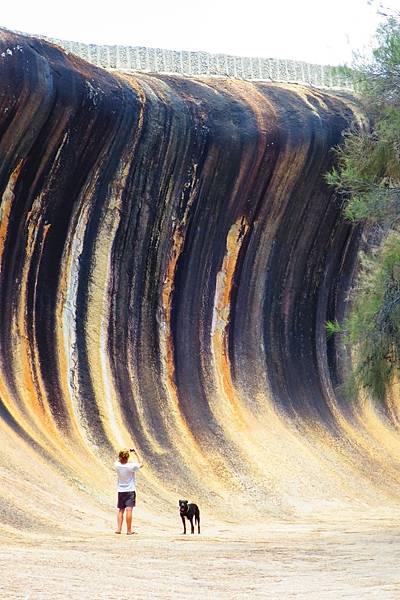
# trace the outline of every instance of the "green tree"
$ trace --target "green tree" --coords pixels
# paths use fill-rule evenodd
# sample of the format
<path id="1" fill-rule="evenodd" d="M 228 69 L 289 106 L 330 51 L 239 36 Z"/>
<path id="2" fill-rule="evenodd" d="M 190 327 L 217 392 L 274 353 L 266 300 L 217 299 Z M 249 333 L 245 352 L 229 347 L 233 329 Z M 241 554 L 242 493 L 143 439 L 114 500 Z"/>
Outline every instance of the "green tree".
<path id="1" fill-rule="evenodd" d="M 368 62 L 358 61 L 352 73 L 353 83 L 370 121 L 365 126 L 355 125 L 345 133 L 343 143 L 336 151 L 337 165 L 326 177 L 329 184 L 345 197 L 345 215 L 351 221 L 365 224 L 370 232 L 373 228 L 375 235 L 375 244 L 368 255 L 364 255 L 357 284 L 351 294 L 352 307 L 344 324 L 327 323 L 327 334 L 342 333 L 354 352 L 353 370 L 347 386 L 354 394 L 363 389 L 376 399 L 382 400 L 400 367 L 400 93 L 400 14 L 391 14 L 377 32 L 378 46 L 374 51 L 372 60 Z"/>

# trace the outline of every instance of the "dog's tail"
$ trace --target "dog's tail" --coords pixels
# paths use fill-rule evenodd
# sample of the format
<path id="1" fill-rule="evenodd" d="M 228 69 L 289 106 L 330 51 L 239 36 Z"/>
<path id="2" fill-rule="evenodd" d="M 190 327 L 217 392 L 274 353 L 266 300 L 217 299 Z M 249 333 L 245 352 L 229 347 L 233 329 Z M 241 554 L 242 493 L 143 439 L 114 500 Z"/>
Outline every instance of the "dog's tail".
<path id="1" fill-rule="evenodd" d="M 195 514 L 195 523 L 197 524 L 198 528 L 198 534 L 200 534 L 200 511 L 198 507 L 196 505 Z"/>

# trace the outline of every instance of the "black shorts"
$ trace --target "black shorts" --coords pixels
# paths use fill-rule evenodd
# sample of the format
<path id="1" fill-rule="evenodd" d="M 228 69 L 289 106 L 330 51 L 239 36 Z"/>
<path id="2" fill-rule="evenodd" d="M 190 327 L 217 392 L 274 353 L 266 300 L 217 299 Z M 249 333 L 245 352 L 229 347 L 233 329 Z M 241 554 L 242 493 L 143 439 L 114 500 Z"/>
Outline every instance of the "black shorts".
<path id="1" fill-rule="evenodd" d="M 117 508 L 121 509 L 131 507 L 135 507 L 136 503 L 136 492 L 134 491 L 130 491 L 126 492 L 118 492 L 118 501 Z"/>

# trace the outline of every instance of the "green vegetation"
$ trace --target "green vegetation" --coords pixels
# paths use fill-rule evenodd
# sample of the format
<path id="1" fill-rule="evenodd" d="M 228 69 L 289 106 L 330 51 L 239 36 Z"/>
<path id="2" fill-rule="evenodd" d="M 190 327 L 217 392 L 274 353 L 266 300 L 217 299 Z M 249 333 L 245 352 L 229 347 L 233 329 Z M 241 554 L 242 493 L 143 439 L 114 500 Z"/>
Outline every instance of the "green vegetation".
<path id="1" fill-rule="evenodd" d="M 359 63 L 353 73 L 354 83 L 370 119 L 368 126 L 358 123 L 345 133 L 343 145 L 336 150 L 337 166 L 326 176 L 327 182 L 346 198 L 344 212 L 349 221 L 364 223 L 374 229 L 375 237 L 379 241 L 368 256 L 363 256 L 359 279 L 351 294 L 352 308 L 348 317 L 342 325 L 331 322 L 326 323 L 328 337 L 336 333 L 342 333 L 354 352 L 354 364 L 352 374 L 346 386 L 353 394 L 363 390 L 376 399 L 382 400 L 400 365 L 400 127 L 400 14 L 388 18 L 378 32 L 379 47 L 374 51 L 373 60 L 368 64 Z"/>
<path id="2" fill-rule="evenodd" d="M 365 261 L 359 281 L 359 287 L 356 291 L 353 307 L 347 320 L 345 326 L 349 342 L 356 350 L 356 360 L 348 387 L 353 393 L 364 387 L 375 399 L 382 399 L 387 388 L 391 383 L 400 366 L 400 240 L 398 234 L 391 234 L 386 240 L 376 257 L 370 258 L 367 265 Z"/>
<path id="3" fill-rule="evenodd" d="M 333 321 L 328 320 L 325 324 L 326 329 L 327 333 L 327 338 L 329 339 L 336 333 L 342 333 L 344 332 L 343 327 L 339 324 L 337 320 Z"/>

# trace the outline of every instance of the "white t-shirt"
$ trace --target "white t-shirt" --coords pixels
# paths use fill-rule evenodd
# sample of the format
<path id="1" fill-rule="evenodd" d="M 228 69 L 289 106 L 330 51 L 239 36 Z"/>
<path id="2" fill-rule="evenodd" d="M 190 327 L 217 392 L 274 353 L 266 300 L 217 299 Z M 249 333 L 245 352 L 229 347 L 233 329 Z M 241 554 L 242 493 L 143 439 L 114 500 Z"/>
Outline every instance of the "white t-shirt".
<path id="1" fill-rule="evenodd" d="M 135 473 L 142 467 L 137 463 L 128 462 L 123 464 L 118 461 L 114 463 L 115 470 L 116 469 L 118 478 L 117 489 L 118 492 L 122 492 L 135 491 Z"/>

